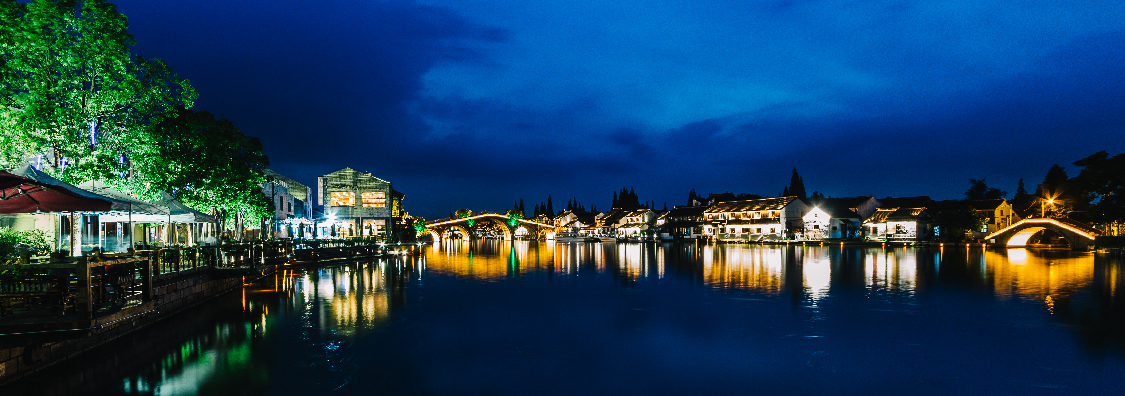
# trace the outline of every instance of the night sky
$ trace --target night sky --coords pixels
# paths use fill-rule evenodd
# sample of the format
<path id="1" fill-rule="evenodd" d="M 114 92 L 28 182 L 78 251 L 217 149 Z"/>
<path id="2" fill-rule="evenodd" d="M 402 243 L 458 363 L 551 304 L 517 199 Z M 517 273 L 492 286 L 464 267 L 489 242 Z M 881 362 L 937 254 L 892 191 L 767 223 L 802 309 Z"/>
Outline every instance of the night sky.
<path id="1" fill-rule="evenodd" d="M 702 193 L 732 191 L 778 196 L 796 166 L 809 190 L 832 196 L 888 196 L 929 195 L 937 199 L 961 198 L 973 177 L 1013 194 L 1021 176 L 1031 191 L 1055 162 L 1078 172 L 1070 163 L 1102 149 L 1116 155 L 1125 149 L 1125 2 L 1118 1 L 861 1 L 571 1 L 551 3 L 522 1 L 374 1 L 118 0 L 119 10 L 128 17 L 138 55 L 163 58 L 201 94 L 195 108 L 229 118 L 247 134 L 262 138 L 273 169 L 315 187 L 316 176 L 347 167 L 375 174 L 406 194 L 406 210 L 430 218 L 444 217 L 453 209 L 504 210 L 523 197 L 527 210 L 551 194 L 557 210 L 573 197 L 607 211 L 613 191 L 633 186 L 642 201 L 683 205 L 690 188 Z"/>

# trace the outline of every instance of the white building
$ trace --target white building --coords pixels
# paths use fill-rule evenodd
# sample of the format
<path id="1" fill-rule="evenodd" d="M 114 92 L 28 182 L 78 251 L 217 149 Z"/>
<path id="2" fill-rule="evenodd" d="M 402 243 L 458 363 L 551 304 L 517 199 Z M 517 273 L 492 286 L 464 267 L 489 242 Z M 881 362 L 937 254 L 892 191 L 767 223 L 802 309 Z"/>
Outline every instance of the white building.
<path id="1" fill-rule="evenodd" d="M 803 217 L 809 207 L 797 197 L 784 197 L 722 202 L 716 204 L 704 210 L 704 219 L 703 234 L 711 237 L 723 239 L 742 239 L 755 240 L 785 238 L 791 237 L 803 228 Z"/>

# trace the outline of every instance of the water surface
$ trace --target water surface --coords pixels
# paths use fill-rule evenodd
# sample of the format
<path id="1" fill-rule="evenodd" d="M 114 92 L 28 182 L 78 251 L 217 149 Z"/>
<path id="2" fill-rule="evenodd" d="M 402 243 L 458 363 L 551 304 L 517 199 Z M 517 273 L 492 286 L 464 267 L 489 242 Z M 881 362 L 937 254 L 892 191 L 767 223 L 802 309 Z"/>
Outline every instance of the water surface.
<path id="1" fill-rule="evenodd" d="M 1125 280 L 1120 263 L 1084 253 L 1014 249 L 881 247 L 716 245 L 569 244 L 483 241 L 472 244 L 456 242 L 426 248 L 424 255 L 304 270 L 293 268 L 185 315 L 160 324 L 12 387 L 18 394 L 303 395 L 310 394 L 548 394 L 1125 394 L 1125 299 L 1117 289 Z"/>

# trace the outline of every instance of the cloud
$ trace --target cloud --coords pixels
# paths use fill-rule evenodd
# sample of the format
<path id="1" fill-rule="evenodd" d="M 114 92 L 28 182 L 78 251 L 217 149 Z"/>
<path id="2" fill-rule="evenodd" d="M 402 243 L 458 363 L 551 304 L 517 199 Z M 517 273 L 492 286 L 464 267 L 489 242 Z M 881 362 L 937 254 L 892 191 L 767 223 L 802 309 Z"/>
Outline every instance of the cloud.
<path id="1" fill-rule="evenodd" d="M 345 166 L 375 173 L 403 187 L 422 215 L 444 215 L 448 206 L 506 207 L 513 198 L 553 194 L 604 203 L 620 185 L 635 185 L 643 200 L 683 197 L 688 189 L 776 194 L 787 181 L 790 167 L 799 167 L 810 189 L 842 194 L 958 196 L 966 179 L 986 177 L 1004 189 L 1018 177 L 1034 180 L 1054 162 L 1065 164 L 1099 150 L 1122 147 L 1125 5 L 1118 2 L 1061 3 L 1048 1 L 1020 3 L 887 1 L 645 2 L 580 0 L 560 3 L 487 1 L 273 2 L 267 8 L 250 1 L 207 2 L 123 0 L 119 7 L 129 18 L 141 55 L 164 58 L 201 91 L 198 107 L 228 117 L 249 134 L 261 137 L 276 169 L 304 181 Z M 449 196 L 450 189 L 475 193 Z"/>

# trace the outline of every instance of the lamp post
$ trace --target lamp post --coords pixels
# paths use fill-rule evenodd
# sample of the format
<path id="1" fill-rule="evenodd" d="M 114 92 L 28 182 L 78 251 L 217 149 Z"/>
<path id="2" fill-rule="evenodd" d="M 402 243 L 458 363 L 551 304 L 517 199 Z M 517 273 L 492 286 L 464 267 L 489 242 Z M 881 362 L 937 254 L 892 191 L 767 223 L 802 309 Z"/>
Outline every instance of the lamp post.
<path id="1" fill-rule="evenodd" d="M 1045 219 L 1045 204 L 1044 206 L 1041 202 L 1041 217 L 1044 217 Z M 1053 205 L 1054 199 L 1052 198 L 1048 198 L 1047 200 L 1046 198 L 1046 203 L 1049 204 Z"/>

